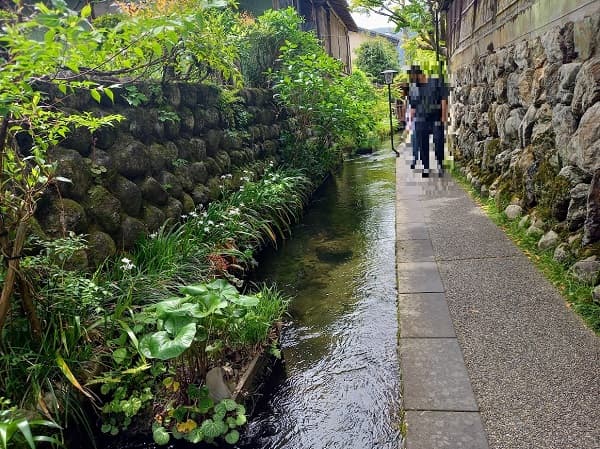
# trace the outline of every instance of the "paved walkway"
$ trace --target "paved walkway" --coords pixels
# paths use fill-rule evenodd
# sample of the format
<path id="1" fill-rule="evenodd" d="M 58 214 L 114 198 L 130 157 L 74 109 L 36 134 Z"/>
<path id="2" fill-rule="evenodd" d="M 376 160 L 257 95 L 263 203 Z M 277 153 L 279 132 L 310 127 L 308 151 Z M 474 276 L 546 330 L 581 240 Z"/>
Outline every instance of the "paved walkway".
<path id="1" fill-rule="evenodd" d="M 397 161 L 397 263 L 401 337 L 400 344 L 404 407 L 406 411 L 407 449 L 600 449 L 600 341 L 566 305 L 559 293 L 537 270 L 512 242 L 491 222 L 461 188 L 449 176 L 424 179 L 409 168 L 410 155 L 404 147 Z"/>

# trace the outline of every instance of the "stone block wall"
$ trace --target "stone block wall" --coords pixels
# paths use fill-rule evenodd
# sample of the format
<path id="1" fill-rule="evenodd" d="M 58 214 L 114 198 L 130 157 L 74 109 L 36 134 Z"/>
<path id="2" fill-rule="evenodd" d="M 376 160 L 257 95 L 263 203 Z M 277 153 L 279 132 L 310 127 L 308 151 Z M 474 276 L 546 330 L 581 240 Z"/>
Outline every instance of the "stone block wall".
<path id="1" fill-rule="evenodd" d="M 272 91 L 246 88 L 235 98 L 226 100 L 218 88 L 208 85 L 173 84 L 164 86 L 138 83 L 134 92 L 116 91 L 114 104 L 104 97 L 99 105 L 85 92 L 62 96 L 53 92 L 63 107 L 79 111 L 91 111 L 95 114 L 121 114 L 126 118 L 112 128 L 104 128 L 93 134 L 78 129 L 58 146 L 50 151 L 49 158 L 58 164 L 58 175 L 71 179 L 73 183 L 61 183 L 58 189 L 49 192 L 39 203 L 36 216 L 42 230 L 49 236 L 60 236 L 69 231 L 88 235 L 89 250 L 83 265 L 95 266 L 118 250 L 129 250 L 141 235 L 155 232 L 168 219 L 177 220 L 200 205 L 205 205 L 218 195 L 221 175 L 231 172 L 233 167 L 246 165 L 260 159 L 278 158 L 279 136 L 288 123 L 278 112 L 272 101 Z M 124 97 L 134 101 L 136 97 L 143 103 L 132 107 Z"/>
<path id="2" fill-rule="evenodd" d="M 454 87 L 451 100 L 451 109 L 454 133 L 453 146 L 454 155 L 475 187 L 485 194 L 509 200 L 526 210 L 535 209 L 538 217 L 547 229 L 551 227 L 566 239 L 566 234 L 580 236 L 571 240 L 583 247 L 600 242 L 600 10 L 579 20 L 560 24 L 540 36 L 521 40 L 509 46 L 496 48 L 490 46 L 486 54 L 474 57 L 470 63 L 455 68 L 452 75 Z"/>

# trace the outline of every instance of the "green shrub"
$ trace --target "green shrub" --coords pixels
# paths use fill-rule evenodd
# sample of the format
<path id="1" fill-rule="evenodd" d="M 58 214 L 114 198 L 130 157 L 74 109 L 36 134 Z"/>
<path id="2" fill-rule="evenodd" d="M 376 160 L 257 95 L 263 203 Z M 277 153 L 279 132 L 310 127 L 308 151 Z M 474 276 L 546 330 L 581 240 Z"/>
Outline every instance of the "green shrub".
<path id="1" fill-rule="evenodd" d="M 363 43 L 356 49 L 356 58 L 354 62 L 355 66 L 371 77 L 374 80 L 383 81 L 381 72 L 388 69 L 400 71 L 398 52 L 392 43 L 382 38 L 377 38 Z"/>
<path id="2" fill-rule="evenodd" d="M 267 87 L 269 83 L 268 73 L 279 68 L 280 49 L 287 41 L 303 46 L 304 51 L 309 52 L 321 51 L 317 40 L 307 38 L 307 33 L 300 30 L 302 19 L 292 7 L 276 11 L 267 10 L 255 20 L 248 18 L 243 29 L 244 38 L 240 51 L 240 67 L 246 83 L 251 86 L 258 87 Z"/>

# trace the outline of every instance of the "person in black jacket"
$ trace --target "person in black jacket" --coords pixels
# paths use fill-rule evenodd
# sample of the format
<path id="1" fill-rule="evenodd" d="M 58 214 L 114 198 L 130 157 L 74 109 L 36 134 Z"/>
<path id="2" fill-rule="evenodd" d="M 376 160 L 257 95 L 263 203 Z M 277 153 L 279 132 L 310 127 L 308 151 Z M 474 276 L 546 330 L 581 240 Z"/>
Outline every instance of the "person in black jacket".
<path id="1" fill-rule="evenodd" d="M 444 143 L 444 130 L 447 114 L 447 88 L 441 79 L 432 77 L 428 78 L 423 72 L 420 67 L 415 65 L 409 70 L 410 82 L 409 92 L 410 114 L 413 134 L 411 140 L 413 148 L 413 160 L 411 166 L 414 170 L 418 158 L 423 162 L 423 177 L 429 177 L 429 136 L 433 135 L 435 157 L 439 167 L 440 176 L 443 175 Z"/>

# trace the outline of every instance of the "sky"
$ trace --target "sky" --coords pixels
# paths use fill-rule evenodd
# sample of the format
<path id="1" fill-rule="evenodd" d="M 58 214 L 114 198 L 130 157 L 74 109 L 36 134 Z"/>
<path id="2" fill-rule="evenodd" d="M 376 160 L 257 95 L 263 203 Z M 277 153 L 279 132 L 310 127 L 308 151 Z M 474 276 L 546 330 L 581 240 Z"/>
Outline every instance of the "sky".
<path id="1" fill-rule="evenodd" d="M 387 17 L 380 15 L 372 13 L 369 15 L 364 14 L 360 14 L 356 12 L 352 12 L 351 14 L 355 21 L 358 27 L 363 28 L 370 29 L 386 27 L 393 27 L 393 24 L 388 23 Z"/>

